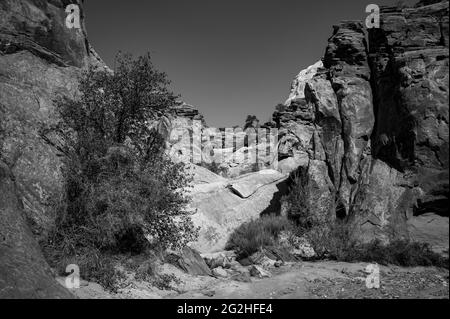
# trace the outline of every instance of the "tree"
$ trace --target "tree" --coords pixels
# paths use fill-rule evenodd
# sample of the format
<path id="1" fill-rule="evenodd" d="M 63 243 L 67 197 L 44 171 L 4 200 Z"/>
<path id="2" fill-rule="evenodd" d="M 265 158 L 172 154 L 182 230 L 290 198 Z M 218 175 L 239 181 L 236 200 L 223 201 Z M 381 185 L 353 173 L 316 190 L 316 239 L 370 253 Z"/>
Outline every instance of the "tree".
<path id="1" fill-rule="evenodd" d="M 57 107 L 61 120 L 58 124 L 45 130 L 43 135 L 64 154 L 64 172 L 65 191 L 61 201 L 55 204 L 57 215 L 54 231 L 49 235 L 50 250 L 55 260 L 62 260 L 84 254 L 86 260 L 83 272 L 92 278 L 104 272 L 104 264 L 94 269 L 88 268 L 103 263 L 91 261 L 88 256 L 102 256 L 107 252 L 121 251 L 138 253 L 149 247 L 149 243 L 163 247 L 179 248 L 196 238 L 197 233 L 186 209 L 189 200 L 184 191 L 189 185 L 190 177 L 186 175 L 183 163 L 174 164 L 166 155 L 164 138 L 158 133 L 156 122 L 166 114 L 175 103 L 176 97 L 168 88 L 169 82 L 165 74 L 155 70 L 149 55 L 134 59 L 128 55 L 118 57 L 117 68 L 114 73 L 89 69 L 80 80 L 81 97 L 77 100 L 57 100 Z"/>
<path id="2" fill-rule="evenodd" d="M 244 131 L 249 128 L 258 128 L 259 126 L 259 121 L 255 115 L 248 115 L 246 120 L 245 123 L 244 127 Z"/>

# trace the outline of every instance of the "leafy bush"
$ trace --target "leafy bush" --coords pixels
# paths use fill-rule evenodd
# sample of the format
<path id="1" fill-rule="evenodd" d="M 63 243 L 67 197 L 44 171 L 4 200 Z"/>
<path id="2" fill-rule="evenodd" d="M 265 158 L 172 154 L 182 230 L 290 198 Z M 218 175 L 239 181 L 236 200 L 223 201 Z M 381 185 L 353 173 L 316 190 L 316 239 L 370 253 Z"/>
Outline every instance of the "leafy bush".
<path id="1" fill-rule="evenodd" d="M 104 71 L 88 70 L 80 80 L 80 100 L 57 100 L 57 109 L 62 120 L 57 125 L 43 129 L 42 134 L 48 142 L 59 149 L 64 156 L 64 193 L 61 199 L 54 204 L 56 216 L 55 225 L 46 244 L 51 262 L 56 260 L 73 259 L 79 264 L 80 260 L 87 259 L 85 270 L 80 264 L 82 275 L 89 279 L 99 279 L 93 274 L 111 267 L 111 263 L 106 261 L 99 268 L 97 262 L 117 252 L 127 252 L 140 253 L 149 246 L 149 242 L 162 247 L 178 248 L 195 239 L 197 232 L 186 209 L 189 199 L 184 192 L 191 179 L 185 173 L 184 164 L 174 164 L 165 153 L 165 142 L 153 125 L 174 103 L 175 97 L 167 88 L 169 82 L 164 74 L 155 70 L 148 55 L 134 60 L 129 55 L 118 57 L 118 67 L 113 74 Z M 107 286 L 113 276 L 103 276 Z"/>
<path id="2" fill-rule="evenodd" d="M 245 223 L 235 230 L 229 237 L 226 247 L 227 250 L 233 250 L 237 253 L 239 260 L 250 256 L 264 247 L 273 246 L 276 242 L 277 237 L 282 231 L 290 229 L 292 225 L 285 217 L 279 216 L 265 216 L 265 217 Z"/>

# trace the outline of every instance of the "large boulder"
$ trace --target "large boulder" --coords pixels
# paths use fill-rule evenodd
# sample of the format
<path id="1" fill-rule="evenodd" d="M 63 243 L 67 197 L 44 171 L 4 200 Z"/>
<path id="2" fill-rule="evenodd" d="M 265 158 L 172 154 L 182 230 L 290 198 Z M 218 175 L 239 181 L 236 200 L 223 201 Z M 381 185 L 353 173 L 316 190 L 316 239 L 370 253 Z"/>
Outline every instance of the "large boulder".
<path id="1" fill-rule="evenodd" d="M 27 224 L 23 209 L 22 203 L 17 193 L 17 189 L 11 172 L 7 166 L 2 162 L 0 162 L 0 278 L 0 299 L 63 298 L 75 298 L 72 294 L 55 280 L 51 270 L 41 253 L 39 246 Z"/>
<path id="2" fill-rule="evenodd" d="M 277 171 L 271 170 L 263 170 L 255 174 L 250 174 L 243 176 L 229 184 L 229 188 L 236 194 L 241 198 L 246 199 L 250 197 L 257 192 L 260 188 L 264 186 L 281 180 L 285 178 L 285 176 Z"/>
<path id="3" fill-rule="evenodd" d="M 177 266 L 183 270 L 187 273 L 196 276 L 209 276 L 213 274 L 205 261 L 200 254 L 196 250 L 186 246 L 178 252 L 171 252 L 167 258 L 168 261 Z"/>

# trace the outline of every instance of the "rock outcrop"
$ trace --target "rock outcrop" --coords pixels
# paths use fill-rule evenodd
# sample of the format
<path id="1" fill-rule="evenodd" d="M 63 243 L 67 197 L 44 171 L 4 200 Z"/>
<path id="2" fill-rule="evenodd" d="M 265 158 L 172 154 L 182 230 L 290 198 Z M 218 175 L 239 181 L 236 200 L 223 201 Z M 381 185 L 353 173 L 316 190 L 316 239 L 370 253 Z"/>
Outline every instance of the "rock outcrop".
<path id="1" fill-rule="evenodd" d="M 78 77 L 84 68 L 91 66 L 107 68 L 89 44 L 84 26 L 84 12 L 81 0 L 57 0 L 47 1 L 25 0 L 1 0 L 0 6 L 0 161 L 5 167 L 1 167 L 0 236 L 0 298 L 69 298 L 73 296 L 55 281 L 33 235 L 44 235 L 52 220 L 49 205 L 51 199 L 57 199 L 61 193 L 60 159 L 56 150 L 49 146 L 40 132 L 41 127 L 53 123 L 57 120 L 54 110 L 54 99 L 58 97 L 74 98 L 77 94 Z M 70 4 L 77 4 L 80 9 L 80 29 L 70 29 L 66 27 L 66 7 Z M 13 175 L 14 182 L 5 174 Z"/>
<path id="2" fill-rule="evenodd" d="M 267 127 L 249 128 L 245 130 L 241 128 L 213 128 L 207 126 L 203 116 L 192 106 L 182 103 L 174 108 L 172 113 L 159 124 L 160 130 L 166 138 L 168 154 L 176 162 L 192 163 L 209 167 L 214 166 L 216 171 L 225 177 L 234 178 L 261 169 L 273 167 L 277 146 L 277 135 Z"/>
<path id="3" fill-rule="evenodd" d="M 378 238 L 387 241 L 393 238 L 432 238 L 436 245 L 435 236 L 425 234 L 417 228 L 424 224 L 414 220 L 424 214 L 438 215 L 446 220 L 448 233 L 448 122 L 449 65 L 448 24 L 449 1 L 438 2 L 420 3 L 414 8 L 381 7 L 381 28 L 366 30 L 360 22 L 345 21 L 335 27 L 323 59 L 323 69 L 318 63 L 302 72 L 304 83 L 299 83 L 299 77 L 294 82 L 293 87 L 304 88 L 304 95 L 294 92 L 295 98 L 290 97 L 285 109 L 274 113 L 274 119 L 281 131 L 279 155 L 281 162 L 289 160 L 289 168 L 302 167 L 307 173 L 311 182 L 318 179 L 331 180 L 331 188 L 317 189 L 327 200 L 315 207 L 319 214 L 328 209 L 328 202 L 333 202 L 329 217 L 345 219 L 356 226 L 356 234 L 363 242 Z M 448 235 L 442 238 L 448 248 Z M 316 170 L 319 162 L 322 168 Z"/>
<path id="4" fill-rule="evenodd" d="M 191 192 L 192 198 L 191 208 L 193 213 L 192 219 L 196 227 L 200 227 L 200 235 L 198 240 L 191 246 L 202 253 L 209 253 L 219 251 L 223 251 L 230 234 L 243 223 L 259 218 L 262 213 L 273 213 L 277 210 L 271 211 L 275 195 L 283 190 L 283 186 L 286 176 L 274 170 L 264 170 L 229 180 L 216 175 L 213 179 L 209 178 L 205 180 L 205 176 L 211 176 L 212 173 L 201 167 L 194 166 L 194 187 Z"/>
<path id="5" fill-rule="evenodd" d="M 0 299 L 21 299 L 25 298 L 29 299 L 40 298 L 75 298 L 72 294 L 55 280 L 53 276 L 50 268 L 42 255 L 40 248 L 31 231 L 28 226 L 23 210 L 22 202 L 17 193 L 17 189 L 12 174 L 9 169 L 4 163 L 0 162 L 0 273 Z"/>
<path id="6" fill-rule="evenodd" d="M 323 62 L 320 60 L 299 73 L 294 80 L 291 86 L 291 92 L 288 99 L 285 103 L 286 106 L 290 106 L 292 102 L 295 103 L 295 100 L 305 98 L 305 86 L 308 80 L 311 80 L 317 73 L 319 68 L 323 68 Z"/>
<path id="7" fill-rule="evenodd" d="M 50 198 L 56 198 L 60 192 L 61 180 L 59 168 L 61 164 L 57 152 L 46 143 L 40 134 L 40 127 L 51 123 L 56 120 L 53 103 L 56 97 L 74 97 L 77 93 L 78 76 L 83 68 L 90 66 L 106 67 L 89 44 L 84 26 L 84 12 L 81 0 L 34 1 L 30 0 L 2 0 L 0 4 L 0 116 L 2 120 L 2 127 L 6 138 L 1 146 L 0 155 L 10 168 L 15 176 L 28 220 L 33 223 L 33 231 L 39 234 L 45 231 L 51 219 L 48 208 Z M 67 29 L 65 22 L 67 14 L 65 10 L 69 4 L 78 4 L 80 9 L 81 29 Z"/>

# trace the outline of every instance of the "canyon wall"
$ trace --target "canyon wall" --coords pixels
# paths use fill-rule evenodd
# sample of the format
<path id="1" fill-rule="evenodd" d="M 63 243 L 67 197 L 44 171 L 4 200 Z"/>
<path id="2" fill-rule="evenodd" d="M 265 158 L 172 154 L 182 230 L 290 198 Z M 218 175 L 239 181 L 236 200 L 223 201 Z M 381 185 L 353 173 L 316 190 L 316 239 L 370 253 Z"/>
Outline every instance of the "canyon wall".
<path id="1" fill-rule="evenodd" d="M 49 208 L 50 200 L 57 199 L 61 194 L 60 159 L 56 150 L 48 145 L 40 132 L 41 128 L 57 120 L 54 110 L 53 100 L 58 97 L 74 97 L 77 93 L 78 75 L 90 65 L 105 68 L 104 64 L 89 44 L 84 25 L 84 13 L 81 0 L 0 0 L 0 120 L 2 139 L 0 146 L 0 177 L 1 199 L 0 240 L 0 298 L 69 298 L 73 296 L 55 281 L 51 272 L 41 253 L 35 238 L 44 235 L 46 230 L 51 224 L 52 217 Z M 80 9 L 81 29 L 68 29 L 65 24 L 66 14 L 65 9 L 68 4 L 78 4 Z"/>
<path id="2" fill-rule="evenodd" d="M 327 214 L 330 219 L 342 218 L 355 226 L 357 236 L 364 241 L 379 239 L 386 241 L 396 238 L 409 238 L 414 240 L 427 241 L 441 249 L 448 248 L 448 115 L 449 72 L 448 19 L 449 3 L 432 1 L 412 8 L 381 7 L 381 28 L 366 30 L 361 22 L 346 21 L 335 26 L 324 55 L 322 67 L 317 63 L 301 73 L 294 81 L 292 90 L 285 109 L 274 114 L 274 119 L 284 134 L 280 137 L 282 161 L 292 161 L 306 173 L 307 183 L 326 198 L 314 211 L 318 214 Z"/>
<path id="3" fill-rule="evenodd" d="M 14 174 L 28 220 L 32 223 L 34 233 L 39 234 L 44 233 L 49 223 L 49 200 L 59 196 L 61 187 L 60 167 L 61 162 L 56 151 L 47 144 L 39 132 L 41 128 L 56 121 L 53 102 L 56 97 L 66 97 L 73 98 L 77 93 L 78 75 L 90 65 L 101 67 L 106 67 L 88 42 L 84 24 L 84 13 L 81 1 L 55 0 L 50 1 L 34 0 L 1 0 L 0 5 L 0 107 L 2 125 L 6 138 L 0 150 L 1 159 L 8 165 Z M 66 27 L 66 6 L 72 3 L 80 5 L 81 29 L 70 29 Z"/>

